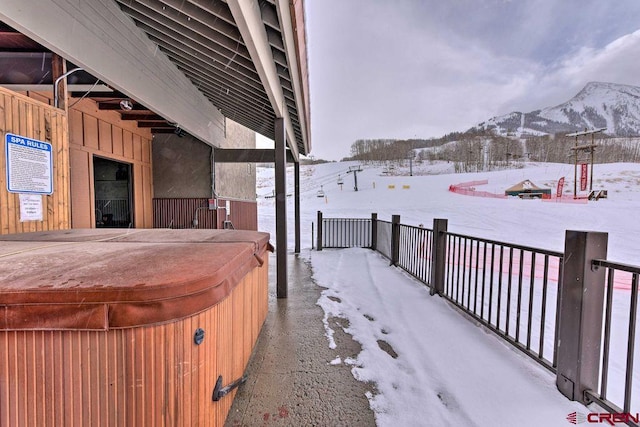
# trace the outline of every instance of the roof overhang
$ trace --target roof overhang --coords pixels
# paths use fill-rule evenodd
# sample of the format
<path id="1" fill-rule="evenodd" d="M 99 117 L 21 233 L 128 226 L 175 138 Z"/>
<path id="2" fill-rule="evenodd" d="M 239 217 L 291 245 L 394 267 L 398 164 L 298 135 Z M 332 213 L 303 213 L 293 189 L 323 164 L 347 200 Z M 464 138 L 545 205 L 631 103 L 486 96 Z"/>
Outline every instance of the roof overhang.
<path id="1" fill-rule="evenodd" d="M 139 0 L 84 0 L 80 2 L 63 2 L 44 0 L 33 4 L 19 0 L 0 0 L 0 19 L 44 47 L 81 67 L 121 95 L 128 97 L 161 118 L 215 147 L 224 137 L 224 116 L 273 140 L 275 118 L 284 118 L 288 145 L 295 158 L 310 151 L 309 97 L 308 92 L 306 46 L 302 0 Z"/>

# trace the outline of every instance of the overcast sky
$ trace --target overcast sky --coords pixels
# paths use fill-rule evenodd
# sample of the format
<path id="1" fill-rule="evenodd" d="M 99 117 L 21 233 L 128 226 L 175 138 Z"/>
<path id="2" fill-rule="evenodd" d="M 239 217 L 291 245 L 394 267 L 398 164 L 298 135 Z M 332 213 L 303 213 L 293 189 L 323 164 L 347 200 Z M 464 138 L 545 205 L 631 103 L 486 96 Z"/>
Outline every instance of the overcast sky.
<path id="1" fill-rule="evenodd" d="M 453 131 L 463 131 L 489 118 L 515 111 L 529 111 L 559 104 L 573 97 L 588 81 L 602 81 L 640 86 L 640 0 L 305 0 L 311 98 L 312 154 L 318 158 L 337 160 L 349 155 L 351 145 L 356 139 L 377 138 L 423 138 L 438 137 Z"/>

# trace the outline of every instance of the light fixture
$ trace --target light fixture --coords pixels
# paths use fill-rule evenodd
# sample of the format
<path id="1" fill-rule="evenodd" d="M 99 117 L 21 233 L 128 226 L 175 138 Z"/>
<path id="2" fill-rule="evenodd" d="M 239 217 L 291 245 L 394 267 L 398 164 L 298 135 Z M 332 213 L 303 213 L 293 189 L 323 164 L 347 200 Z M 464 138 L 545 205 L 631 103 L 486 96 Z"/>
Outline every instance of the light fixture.
<path id="1" fill-rule="evenodd" d="M 176 126 L 174 132 L 178 137 L 183 137 L 187 134 L 186 133 L 182 128 L 181 130 L 180 126 Z"/>
<path id="2" fill-rule="evenodd" d="M 121 109 L 127 111 L 128 111 L 132 110 L 133 106 L 131 100 L 127 99 L 122 99 L 119 104 Z"/>

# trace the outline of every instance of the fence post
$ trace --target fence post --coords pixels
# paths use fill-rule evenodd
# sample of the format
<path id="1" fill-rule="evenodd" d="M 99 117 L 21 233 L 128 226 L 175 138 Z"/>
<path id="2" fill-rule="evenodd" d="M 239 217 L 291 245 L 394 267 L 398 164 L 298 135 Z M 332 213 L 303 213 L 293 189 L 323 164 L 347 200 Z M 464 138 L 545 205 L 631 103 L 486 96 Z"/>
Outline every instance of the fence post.
<path id="1" fill-rule="evenodd" d="M 399 259 L 399 240 L 400 232 L 399 234 L 400 228 L 400 215 L 392 215 L 392 224 L 391 247 L 391 265 L 397 266 Z"/>
<path id="2" fill-rule="evenodd" d="M 321 211 L 317 211 L 317 221 L 318 225 L 317 238 L 317 250 L 320 251 L 322 250 L 322 246 L 323 222 L 323 216 Z"/>
<path id="3" fill-rule="evenodd" d="M 371 249 L 376 250 L 377 248 L 377 213 L 372 213 L 371 216 Z"/>
<path id="4" fill-rule="evenodd" d="M 448 226 L 448 220 L 434 218 L 433 223 L 432 246 L 431 263 L 432 261 L 431 278 L 431 286 L 430 295 L 443 295 L 445 291 L 445 278 L 446 256 L 446 234 Z"/>
<path id="5" fill-rule="evenodd" d="M 605 268 L 594 269 L 591 262 L 595 259 L 606 259 L 608 239 L 608 234 L 603 232 L 589 232 L 566 230 L 562 280 L 559 288 L 558 307 L 558 335 L 556 339 L 557 363 L 557 376 L 556 385 L 560 392 L 570 399 L 586 404 L 590 402 L 585 394 L 586 390 L 598 391 L 602 330 L 605 276 Z"/>

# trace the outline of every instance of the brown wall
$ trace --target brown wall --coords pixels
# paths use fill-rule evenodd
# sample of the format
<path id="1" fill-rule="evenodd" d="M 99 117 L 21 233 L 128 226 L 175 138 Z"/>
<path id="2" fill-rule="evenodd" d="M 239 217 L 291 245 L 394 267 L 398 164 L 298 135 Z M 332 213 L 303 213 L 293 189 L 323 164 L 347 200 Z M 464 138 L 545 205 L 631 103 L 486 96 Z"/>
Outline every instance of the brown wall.
<path id="1" fill-rule="evenodd" d="M 153 198 L 154 219 L 153 228 L 167 228 L 180 229 L 191 228 L 220 229 L 224 228 L 224 222 L 227 218 L 226 211 L 226 201 L 222 199 L 218 200 L 218 210 L 208 210 L 208 198 Z M 257 231 L 257 202 L 229 201 L 231 213 L 228 217 L 232 224 L 234 229 Z M 198 208 L 198 226 L 194 227 L 193 222 L 196 210 Z"/>
<path id="2" fill-rule="evenodd" d="M 216 229 L 216 211 L 208 209 L 208 198 L 153 198 L 153 205 L 154 214 L 153 225 L 154 228 L 188 229 L 189 228 Z M 193 221 L 197 210 L 198 227 L 194 227 Z"/>
<path id="3" fill-rule="evenodd" d="M 121 121 L 118 112 L 98 110 L 97 105 L 92 100 L 81 100 L 69 110 L 69 131 L 70 147 L 72 228 L 95 228 L 96 221 L 94 207 L 93 155 L 131 164 L 133 173 L 133 220 L 135 228 L 151 228 L 153 224 L 153 211 L 152 204 L 153 190 L 151 148 L 152 135 L 148 129 L 139 129 L 134 121 Z M 74 105 L 75 100 L 69 100 L 70 105 Z"/>
<path id="4" fill-rule="evenodd" d="M 66 229 L 70 228 L 69 162 L 67 130 L 67 117 L 64 111 L 50 106 L 39 101 L 0 87 L 0 128 L 2 132 L 2 150 L 0 150 L 0 234 L 18 233 L 36 231 Z M 6 179 L 5 136 L 7 132 L 50 143 L 53 148 L 53 195 L 41 195 L 43 206 L 43 221 L 34 221 L 20 222 L 20 215 L 19 194 L 8 193 Z"/>

